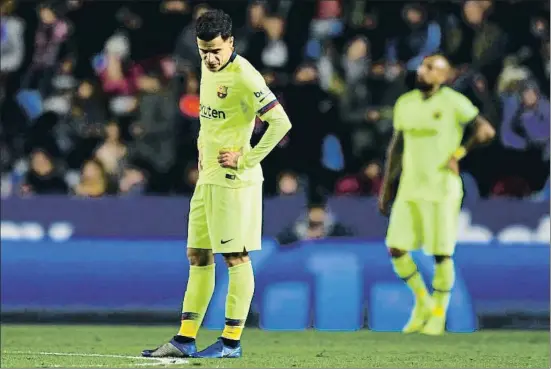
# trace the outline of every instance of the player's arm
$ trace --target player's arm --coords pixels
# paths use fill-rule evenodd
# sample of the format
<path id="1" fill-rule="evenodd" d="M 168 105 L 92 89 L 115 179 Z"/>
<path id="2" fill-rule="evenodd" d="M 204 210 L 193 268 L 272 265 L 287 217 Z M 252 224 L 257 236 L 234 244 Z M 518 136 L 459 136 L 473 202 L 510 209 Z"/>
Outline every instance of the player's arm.
<path id="1" fill-rule="evenodd" d="M 258 117 L 268 124 L 268 128 L 256 146 L 250 151 L 239 157 L 237 165 L 238 169 L 246 169 L 254 167 L 262 161 L 284 137 L 291 128 L 291 123 L 286 113 L 275 96 L 267 86 L 261 74 L 257 71 L 252 69 L 244 71 L 242 76 L 246 94 L 248 94 L 247 98 Z"/>
<path id="2" fill-rule="evenodd" d="M 389 187 L 397 178 L 400 172 L 401 168 L 403 148 L 403 133 L 400 131 L 395 131 L 392 137 L 387 150 L 387 156 L 385 164 L 383 187 Z"/>
<path id="3" fill-rule="evenodd" d="M 388 215 L 389 211 L 389 204 L 394 194 L 391 187 L 394 182 L 397 178 L 401 170 L 402 158 L 404 141 L 401 123 L 401 118 L 399 112 L 399 101 L 395 104 L 393 120 L 394 128 L 394 133 L 388 146 L 383 181 L 379 201 L 379 209 L 383 215 Z"/>
<path id="4" fill-rule="evenodd" d="M 472 124 L 473 129 L 465 144 L 457 149 L 452 158 L 458 161 L 467 155 L 468 152 L 477 147 L 489 143 L 495 136 L 495 130 L 489 121 L 480 115 L 477 107 L 467 98 L 461 94 L 457 93 L 456 102 L 456 112 L 459 123 L 463 125 Z"/>
<path id="5" fill-rule="evenodd" d="M 198 168 L 200 172 L 202 169 L 202 149 L 203 145 L 201 135 L 201 130 L 200 128 L 197 141 L 198 159 Z"/>
<path id="6" fill-rule="evenodd" d="M 478 146 L 486 144 L 493 140 L 496 134 L 495 130 L 489 121 L 480 115 L 477 115 L 473 121 L 473 131 L 471 135 L 463 146 L 467 152 Z"/>

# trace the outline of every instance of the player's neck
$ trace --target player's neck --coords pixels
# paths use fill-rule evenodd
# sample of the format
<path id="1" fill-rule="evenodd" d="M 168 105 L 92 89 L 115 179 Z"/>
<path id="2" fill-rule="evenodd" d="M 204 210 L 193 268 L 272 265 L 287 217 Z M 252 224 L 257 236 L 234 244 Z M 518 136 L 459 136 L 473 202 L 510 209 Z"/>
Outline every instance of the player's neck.
<path id="1" fill-rule="evenodd" d="M 423 95 L 426 99 L 429 98 L 435 94 L 440 90 L 442 86 L 440 85 L 434 85 L 430 90 L 426 91 L 421 90 L 421 91 Z"/>
<path id="2" fill-rule="evenodd" d="M 224 64 L 218 71 L 219 72 L 225 69 L 228 65 L 234 61 L 237 55 L 235 50 L 234 48 L 230 56 L 226 62 Z"/>

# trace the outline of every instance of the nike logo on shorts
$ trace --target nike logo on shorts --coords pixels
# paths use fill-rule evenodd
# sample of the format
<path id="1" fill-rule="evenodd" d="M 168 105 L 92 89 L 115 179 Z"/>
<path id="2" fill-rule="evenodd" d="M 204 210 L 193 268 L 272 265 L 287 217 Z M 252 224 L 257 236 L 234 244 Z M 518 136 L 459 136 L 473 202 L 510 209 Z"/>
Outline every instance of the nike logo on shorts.
<path id="1" fill-rule="evenodd" d="M 231 239 L 227 240 L 221 240 L 221 244 L 225 244 L 233 240 L 234 239 Z"/>

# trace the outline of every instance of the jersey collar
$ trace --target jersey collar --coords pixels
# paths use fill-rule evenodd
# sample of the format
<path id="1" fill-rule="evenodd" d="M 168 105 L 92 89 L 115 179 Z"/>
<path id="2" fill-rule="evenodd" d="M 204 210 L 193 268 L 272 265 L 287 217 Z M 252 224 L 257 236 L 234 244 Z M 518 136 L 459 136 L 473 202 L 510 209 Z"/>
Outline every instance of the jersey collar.
<path id="1" fill-rule="evenodd" d="M 217 71 L 219 72 L 226 68 L 228 65 L 234 61 L 237 55 L 236 51 L 233 51 L 232 54 L 226 64 L 225 64 Z"/>

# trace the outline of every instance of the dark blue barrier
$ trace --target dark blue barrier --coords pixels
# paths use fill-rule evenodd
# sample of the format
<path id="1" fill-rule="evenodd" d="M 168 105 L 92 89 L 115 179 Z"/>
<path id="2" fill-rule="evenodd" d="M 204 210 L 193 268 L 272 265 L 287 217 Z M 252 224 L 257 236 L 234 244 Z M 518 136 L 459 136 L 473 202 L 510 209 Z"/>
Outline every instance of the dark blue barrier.
<path id="1" fill-rule="evenodd" d="M 189 208 L 189 197 L 157 197 L 82 199 L 43 196 L 27 198 L 10 198 L 2 200 L 1 223 L 1 240 L 18 241 L 51 240 L 62 241 L 79 239 L 156 240 L 185 240 L 187 236 L 187 219 Z M 549 243 L 549 203 L 499 199 L 478 202 L 463 210 L 459 223 L 459 240 L 467 242 L 515 241 L 525 243 Z M 388 220 L 378 214 L 376 198 L 336 197 L 328 200 L 329 207 L 338 221 L 351 228 L 356 236 L 374 241 L 383 241 Z M 305 212 L 305 199 L 301 196 L 265 198 L 263 234 L 267 237 L 275 237 L 283 228 L 292 224 Z"/>
<path id="2" fill-rule="evenodd" d="M 42 242 L 3 242 L 1 250 L 1 301 L 3 314 L 26 311 L 43 312 L 122 312 L 175 313 L 179 311 L 187 277 L 188 264 L 185 258 L 185 242 L 124 242 L 70 241 L 64 243 Z M 317 329 L 336 330 L 351 330 L 361 328 L 366 320 L 371 329 L 392 331 L 401 328 L 413 303 L 410 293 L 394 275 L 384 245 L 357 240 L 329 240 L 307 243 L 289 250 L 281 250 L 275 242 L 266 239 L 262 252 L 253 255 L 257 287 L 252 309 L 260 314 L 260 325 L 267 329 L 299 330 L 314 325 Z M 457 251 L 457 281 L 450 307 L 449 329 L 453 331 L 469 331 L 475 329 L 477 315 L 504 315 L 509 313 L 538 314 L 549 312 L 549 247 L 537 245 L 499 246 L 461 244 Z M 224 262 L 217 262 L 217 286 L 205 322 L 206 327 L 219 328 L 223 326 L 227 274 Z M 432 262 L 427 256 L 417 252 L 415 256 L 426 279 L 431 278 Z"/>

